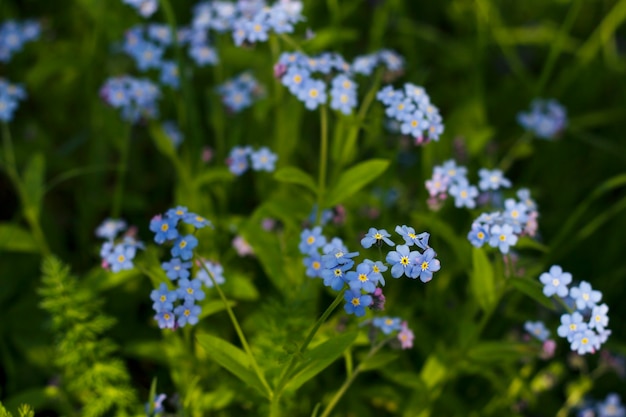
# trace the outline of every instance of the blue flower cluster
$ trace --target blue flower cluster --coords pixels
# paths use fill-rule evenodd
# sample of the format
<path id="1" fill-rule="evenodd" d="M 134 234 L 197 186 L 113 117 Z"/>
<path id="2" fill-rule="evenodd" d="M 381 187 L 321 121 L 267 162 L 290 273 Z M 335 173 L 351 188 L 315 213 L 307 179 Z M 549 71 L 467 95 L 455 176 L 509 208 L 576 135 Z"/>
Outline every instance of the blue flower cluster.
<path id="1" fill-rule="evenodd" d="M 157 101 L 161 95 L 158 87 L 147 79 L 138 79 L 128 76 L 121 76 L 109 78 L 102 87 L 100 91 L 100 95 L 107 104 L 115 108 L 120 109 L 122 118 L 132 123 L 136 123 L 143 118 L 154 118 L 158 117 Z"/>
<path id="2" fill-rule="evenodd" d="M 621 402 L 620 396 L 616 393 L 609 393 L 604 401 L 592 402 L 585 405 L 580 409 L 577 415 L 579 417 L 626 417 L 626 407 Z"/>
<path id="3" fill-rule="evenodd" d="M 251 164 L 254 171 L 266 171 L 270 172 L 274 171 L 278 156 L 270 151 L 267 147 L 261 147 L 258 151 L 254 151 L 250 146 L 242 147 L 237 146 L 232 149 L 228 158 L 227 159 L 227 164 L 231 173 L 235 175 L 239 176 L 246 172 Z"/>
<path id="4" fill-rule="evenodd" d="M 201 307 L 195 303 L 204 299 L 205 295 L 202 289 L 202 283 L 211 288 L 212 282 L 209 276 L 202 266 L 207 268 L 217 283 L 225 282 L 222 275 L 223 270 L 219 264 L 203 261 L 199 262 L 200 269 L 193 280 L 191 275 L 193 252 L 199 242 L 193 234 L 182 235 L 178 229 L 179 224 L 184 224 L 192 226 L 196 229 L 212 226 L 210 221 L 195 213 L 189 212 L 186 207 L 180 206 L 168 210 L 164 215 L 157 215 L 150 221 L 150 230 L 155 233 L 154 240 L 159 245 L 168 242 L 172 243 L 171 253 L 172 259 L 160 265 L 170 280 L 177 281 L 178 287 L 170 290 L 168 284 L 162 282 L 159 287 L 151 292 L 150 296 L 153 302 L 153 308 L 156 312 L 155 319 L 161 329 L 183 327 L 187 324 L 193 325 L 198 323 Z"/>
<path id="5" fill-rule="evenodd" d="M 0 78 L 0 121 L 7 122 L 11 121 L 13 119 L 15 111 L 17 110 L 19 101 L 26 99 L 26 92 L 19 84 L 12 84 L 3 78 Z"/>
<path id="6" fill-rule="evenodd" d="M 312 58 L 299 52 L 283 53 L 275 67 L 275 74 L 294 96 L 304 103 L 307 109 L 314 110 L 320 105 L 327 103 L 328 99 L 327 91 L 328 87 L 325 81 L 313 77 L 314 74 L 319 73 L 326 77 L 333 75 L 330 82 L 330 107 L 349 116 L 357 105 L 357 84 L 353 79 L 355 74 L 362 74 L 369 75 L 375 66 L 381 62 L 389 67 L 393 64 L 395 68 L 403 62 L 402 58 L 394 52 L 389 50 L 384 50 L 366 57 L 358 57 L 351 66 L 340 54 L 325 52 Z M 365 65 L 361 61 L 367 61 L 370 65 Z"/>
<path id="7" fill-rule="evenodd" d="M 38 39 L 41 31 L 41 27 L 39 23 L 33 20 L 20 21 L 10 20 L 0 24 L 0 62 L 8 63 L 11 59 L 13 54 L 19 52 L 27 42 L 33 41 Z"/>
<path id="8" fill-rule="evenodd" d="M 125 33 L 125 41 L 121 49 L 134 60 L 139 71 L 145 72 L 151 69 L 160 71 L 160 76 L 159 81 L 163 85 L 178 89 L 180 84 L 180 77 L 177 63 L 172 60 L 164 59 L 166 48 L 172 44 L 172 34 L 170 29 L 166 24 L 135 25 Z"/>
<path id="9" fill-rule="evenodd" d="M 554 264 L 548 271 L 541 274 L 539 278 L 544 287 L 542 292 L 549 297 L 555 295 L 572 304 L 572 311 L 561 315 L 561 324 L 556 331 L 559 336 L 567 339 L 570 344 L 571 349 L 581 355 L 588 353 L 595 353 L 608 338 L 612 332 L 608 328 L 608 305 L 599 303 L 602 297 L 601 292 L 594 290 L 588 282 L 583 281 L 576 287 L 569 287 L 572 281 L 572 274 L 564 272 L 560 266 Z"/>
<path id="10" fill-rule="evenodd" d="M 386 115 L 400 124 L 400 130 L 402 134 L 412 136 L 415 140 L 415 144 L 425 144 L 431 140 L 438 141 L 440 136 L 443 132 L 444 128 L 441 117 L 437 108 L 430 102 L 430 98 L 424 88 L 407 82 L 402 89 L 396 90 L 390 85 L 384 87 L 377 94 L 377 99 L 385 105 L 386 109 Z"/>
<path id="11" fill-rule="evenodd" d="M 306 275 L 312 278 L 322 278 L 325 286 L 329 287 L 336 291 L 340 291 L 347 285 L 344 309 L 349 314 L 354 314 L 359 317 L 365 315 L 365 307 L 373 308 L 381 304 L 382 293 L 379 287 L 385 285 L 384 273 L 390 265 L 392 278 L 398 278 L 403 275 L 414 279 L 419 277 L 424 283 L 431 280 L 434 272 L 440 270 L 440 263 L 433 249 L 428 246 L 429 233 L 416 234 L 413 228 L 405 226 L 396 226 L 396 232 L 405 239 L 405 244 L 396 246 L 394 251 L 388 252 L 386 259 L 387 265 L 382 262 L 367 259 L 355 266 L 354 259 L 360 252 L 350 252 L 341 239 L 336 237 L 329 241 L 322 234 L 321 226 L 311 229 L 304 229 L 300 236 L 299 250 L 305 257 L 303 261 L 306 268 Z M 389 239 L 390 235 L 386 230 L 371 228 L 360 242 L 365 249 L 375 245 L 380 246 L 384 243 L 390 246 L 395 246 L 394 242 Z M 413 245 L 425 249 L 423 253 L 416 251 L 409 252 L 408 247 Z"/>
<path id="12" fill-rule="evenodd" d="M 147 18 L 154 14 L 158 9 L 158 0 L 123 0 L 123 3 L 127 4 L 136 9 L 137 11 L 142 17 Z"/>
<path id="13" fill-rule="evenodd" d="M 408 349 L 413 347 L 414 333 L 408 326 L 407 322 L 398 317 L 390 317 L 386 316 L 384 317 L 377 317 L 371 320 L 371 325 L 382 332 L 383 334 L 388 335 L 397 331 L 397 339 L 402 349 Z"/>
<path id="14" fill-rule="evenodd" d="M 124 270 L 129 270 L 133 268 L 133 259 L 135 258 L 137 249 L 144 249 L 143 243 L 135 239 L 133 231 L 128 232 L 121 241 L 116 242 L 118 235 L 128 228 L 124 220 L 106 219 L 95 231 L 96 236 L 105 240 L 100 250 L 101 264 L 104 269 L 109 269 L 115 273 Z"/>
<path id="15" fill-rule="evenodd" d="M 404 58 L 393 50 L 386 49 L 382 49 L 370 54 L 358 56 L 354 59 L 350 69 L 354 73 L 369 76 L 373 73 L 376 67 L 380 65 L 384 66 L 386 70 L 392 73 L 398 73 L 404 71 Z"/>
<path id="16" fill-rule="evenodd" d="M 475 208 L 478 191 L 477 187 L 470 184 L 467 178 L 467 169 L 463 166 L 458 166 L 454 160 L 448 160 L 441 165 L 434 167 L 432 179 L 427 180 L 425 184 L 431 199 L 443 201 L 447 198 L 448 194 L 455 198 L 455 207 L 460 208 L 460 207 Z"/>
<path id="17" fill-rule="evenodd" d="M 550 331 L 546 328 L 544 323 L 540 321 L 526 321 L 524 325 L 524 329 L 530 334 L 534 337 L 543 342 L 547 341 L 550 336 Z"/>
<path id="18" fill-rule="evenodd" d="M 248 72 L 245 72 L 234 77 L 222 84 L 216 87 L 217 92 L 219 93 L 224 104 L 230 111 L 237 113 L 253 105 L 254 99 L 262 94 L 263 89 L 255 78 Z"/>
<path id="19" fill-rule="evenodd" d="M 526 130 L 531 132 L 539 138 L 550 140 L 556 138 L 563 131 L 567 124 L 567 116 L 565 108 L 555 100 L 534 99 L 531 105 L 530 111 L 526 113 L 522 112 L 518 113 L 517 118 L 518 123 Z"/>

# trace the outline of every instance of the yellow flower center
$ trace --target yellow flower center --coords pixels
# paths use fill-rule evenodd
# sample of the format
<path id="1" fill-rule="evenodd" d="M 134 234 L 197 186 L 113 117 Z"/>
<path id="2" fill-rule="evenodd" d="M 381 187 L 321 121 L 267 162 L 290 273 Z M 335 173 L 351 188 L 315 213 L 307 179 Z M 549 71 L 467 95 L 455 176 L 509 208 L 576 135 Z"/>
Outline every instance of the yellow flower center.
<path id="1" fill-rule="evenodd" d="M 351 86 L 351 82 L 346 80 L 347 81 L 344 81 L 342 85 L 344 87 L 342 88 L 349 89 Z"/>
<path id="2" fill-rule="evenodd" d="M 385 324 L 390 325 L 393 323 L 393 320 L 389 318 L 385 320 Z"/>
<path id="3" fill-rule="evenodd" d="M 501 234 L 499 237 L 499 240 L 503 242 L 506 241 L 506 236 L 505 234 Z"/>
<path id="4" fill-rule="evenodd" d="M 359 274 L 358 279 L 362 282 L 366 282 L 368 279 L 366 274 Z"/>
<path id="5" fill-rule="evenodd" d="M 588 301 L 590 297 L 588 293 L 584 293 L 583 292 L 582 297 L 585 301 Z"/>
<path id="6" fill-rule="evenodd" d="M 168 230 L 169 229 L 169 225 L 166 223 L 164 223 L 163 225 L 162 223 L 161 230 L 164 232 Z"/>
<path id="7" fill-rule="evenodd" d="M 320 269 L 321 265 L 322 264 L 318 261 L 314 261 L 312 264 L 313 269 L 317 270 Z"/>
<path id="8" fill-rule="evenodd" d="M 119 263 L 121 263 L 125 261 L 125 256 L 123 255 L 119 255 L 117 259 Z"/>
<path id="9" fill-rule="evenodd" d="M 170 318 L 170 314 L 166 313 L 163 315 L 163 317 L 165 320 L 169 320 Z"/>
<path id="10" fill-rule="evenodd" d="M 429 265 L 429 263 L 427 261 L 423 261 L 421 265 L 422 272 L 423 271 L 424 271 L 428 269 Z"/>
<path id="11" fill-rule="evenodd" d="M 351 302 L 352 305 L 355 306 L 355 307 L 360 305 L 360 299 L 356 297 L 354 297 Z"/>
<path id="12" fill-rule="evenodd" d="M 299 75 L 295 75 L 293 76 L 293 80 L 296 84 L 300 84 L 302 81 L 302 77 Z"/>
<path id="13" fill-rule="evenodd" d="M 589 339 L 585 337 L 581 339 L 581 343 L 584 345 L 585 345 L 589 343 Z"/>
<path id="14" fill-rule="evenodd" d="M 182 249 L 183 249 L 187 246 L 187 242 L 184 240 L 183 240 L 179 243 L 179 247 Z"/>
<path id="15" fill-rule="evenodd" d="M 460 196 L 463 198 L 467 198 L 468 196 L 468 195 L 467 191 L 461 191 Z"/>
<path id="16" fill-rule="evenodd" d="M 167 298 L 165 295 L 161 295 L 159 299 L 160 299 L 161 302 L 165 302 Z"/>
<path id="17" fill-rule="evenodd" d="M 569 325 L 569 327 L 571 331 L 575 331 L 577 329 L 577 325 L 572 323 L 572 324 Z"/>
<path id="18" fill-rule="evenodd" d="M 380 270 L 378 266 L 374 265 L 372 268 L 373 272 L 377 273 L 381 271 Z"/>
<path id="19" fill-rule="evenodd" d="M 382 239 L 382 234 L 378 233 L 377 232 L 374 236 L 374 238 L 378 240 Z"/>
<path id="20" fill-rule="evenodd" d="M 342 276 L 342 270 L 338 268 L 334 270 L 334 275 L 338 277 Z"/>
<path id="21" fill-rule="evenodd" d="M 194 291 L 193 288 L 189 287 L 186 290 L 187 293 L 191 295 L 195 292 Z"/>
<path id="22" fill-rule="evenodd" d="M 254 26 L 254 31 L 258 33 L 259 32 L 260 32 L 262 28 L 261 25 L 257 24 L 255 25 Z"/>
<path id="23" fill-rule="evenodd" d="M 191 313 L 189 309 L 185 309 L 183 314 L 188 317 Z"/>
<path id="24" fill-rule="evenodd" d="M 400 260 L 400 263 L 405 266 L 409 265 L 410 262 L 408 257 L 407 256 L 403 256 Z"/>
<path id="25" fill-rule="evenodd" d="M 309 236 L 307 239 L 307 243 L 310 245 L 314 243 L 315 241 L 315 237 L 313 236 Z"/>
<path id="26" fill-rule="evenodd" d="M 485 236 L 483 232 L 478 232 L 477 235 L 478 239 L 482 239 L 480 240 L 484 239 Z"/>
<path id="27" fill-rule="evenodd" d="M 317 98 L 319 94 L 320 93 L 316 90 L 318 89 L 311 89 L 309 92 L 309 96 L 312 98 Z"/>
<path id="28" fill-rule="evenodd" d="M 559 286 L 560 282 L 559 280 L 555 278 L 555 279 L 552 280 L 552 285 L 556 287 L 557 286 Z"/>

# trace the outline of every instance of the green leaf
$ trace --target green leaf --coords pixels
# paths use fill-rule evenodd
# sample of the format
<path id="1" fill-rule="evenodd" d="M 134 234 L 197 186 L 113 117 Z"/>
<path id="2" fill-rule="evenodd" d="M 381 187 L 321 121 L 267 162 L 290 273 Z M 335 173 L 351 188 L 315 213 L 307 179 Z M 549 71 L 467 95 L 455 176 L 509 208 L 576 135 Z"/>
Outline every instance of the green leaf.
<path id="1" fill-rule="evenodd" d="M 374 355 L 360 363 L 360 368 L 364 371 L 372 370 L 382 368 L 399 357 L 397 353 L 387 353 L 385 352 L 381 353 L 379 352 Z"/>
<path id="2" fill-rule="evenodd" d="M 207 355 L 217 362 L 221 366 L 223 367 L 249 386 L 254 388 L 264 396 L 268 398 L 268 393 L 259 379 L 252 369 L 250 365 L 248 357 L 245 352 L 230 343 L 219 338 L 208 334 L 199 334 L 197 338 L 198 343 L 205 348 Z"/>
<path id="3" fill-rule="evenodd" d="M 0 223 L 0 251 L 24 252 L 31 253 L 38 253 L 39 251 L 37 244 L 29 231 L 19 226 L 9 223 Z"/>
<path id="4" fill-rule="evenodd" d="M 149 131 L 152 138 L 156 147 L 160 152 L 166 156 L 171 159 L 177 159 L 176 151 L 175 147 L 172 141 L 165 132 L 162 127 L 159 123 L 154 122 L 149 124 Z"/>
<path id="5" fill-rule="evenodd" d="M 496 302 L 496 297 L 495 278 L 493 268 L 484 250 L 479 248 L 472 248 L 472 253 L 473 269 L 470 278 L 471 289 L 481 308 L 486 311 L 490 310 Z"/>
<path id="6" fill-rule="evenodd" d="M 317 194 L 317 187 L 311 175 L 296 167 L 288 166 L 280 169 L 274 174 L 274 178 L 278 181 L 287 183 L 291 183 L 301 185 L 307 188 L 315 194 Z"/>
<path id="7" fill-rule="evenodd" d="M 533 249 L 544 253 L 548 253 L 549 249 L 548 247 L 527 236 L 522 236 L 518 241 L 515 246 L 516 249 Z"/>
<path id="8" fill-rule="evenodd" d="M 467 354 L 469 359 L 478 362 L 487 362 L 516 361 L 521 358 L 528 355 L 536 354 L 536 347 L 527 343 L 507 342 L 502 342 L 486 342 L 480 343 L 471 348 Z"/>
<path id="9" fill-rule="evenodd" d="M 45 160 L 43 155 L 39 153 L 32 156 L 25 169 L 23 179 L 25 205 L 25 209 L 31 211 L 37 215 L 40 211 L 41 200 L 44 193 Z"/>
<path id="10" fill-rule="evenodd" d="M 299 365 L 295 370 L 294 374 L 284 388 L 291 390 L 296 390 L 305 383 L 322 371 L 343 354 L 343 353 L 356 339 L 358 332 L 355 331 L 346 333 L 336 337 L 333 337 L 305 353 Z"/>
<path id="11" fill-rule="evenodd" d="M 209 300 L 211 301 L 203 302 L 199 303 L 202 309 L 202 310 L 199 316 L 199 320 L 202 320 L 204 318 L 217 313 L 221 311 L 226 309 L 225 303 L 220 300 Z M 229 300 L 228 305 L 232 308 L 237 304 L 233 301 Z"/>
<path id="12" fill-rule="evenodd" d="M 196 188 L 217 182 L 231 182 L 236 177 L 226 168 L 212 168 L 197 176 L 194 180 Z"/>
<path id="13" fill-rule="evenodd" d="M 345 171 L 339 178 L 335 185 L 330 191 L 325 200 L 325 206 L 330 207 L 334 206 L 344 201 L 380 176 L 385 171 L 389 165 L 389 161 L 381 159 L 373 159 L 360 163 Z"/>
<path id="14" fill-rule="evenodd" d="M 555 305 L 543 294 L 542 290 L 542 286 L 539 281 L 525 278 L 511 278 L 508 282 L 511 286 L 518 290 L 522 292 L 547 308 L 552 310 L 556 310 Z"/>

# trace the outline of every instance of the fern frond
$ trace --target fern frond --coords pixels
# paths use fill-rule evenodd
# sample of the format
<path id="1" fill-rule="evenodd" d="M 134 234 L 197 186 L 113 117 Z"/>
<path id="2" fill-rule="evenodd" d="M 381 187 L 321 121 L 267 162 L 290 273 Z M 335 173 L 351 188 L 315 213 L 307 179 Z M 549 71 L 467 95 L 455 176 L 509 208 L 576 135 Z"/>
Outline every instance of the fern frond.
<path id="1" fill-rule="evenodd" d="M 40 306 L 51 315 L 52 327 L 57 339 L 55 364 L 63 374 L 63 386 L 82 407 L 81 415 L 87 417 L 97 417 L 107 414 L 123 414 L 137 403 L 135 394 L 130 385 L 130 377 L 122 361 L 114 357 L 117 347 L 110 339 L 106 338 L 102 335 L 115 324 L 115 319 L 102 313 L 102 300 L 96 292 L 84 286 L 74 277 L 70 275 L 70 269 L 55 257 L 46 257 L 42 267 L 42 284 L 38 291 L 42 299 Z"/>

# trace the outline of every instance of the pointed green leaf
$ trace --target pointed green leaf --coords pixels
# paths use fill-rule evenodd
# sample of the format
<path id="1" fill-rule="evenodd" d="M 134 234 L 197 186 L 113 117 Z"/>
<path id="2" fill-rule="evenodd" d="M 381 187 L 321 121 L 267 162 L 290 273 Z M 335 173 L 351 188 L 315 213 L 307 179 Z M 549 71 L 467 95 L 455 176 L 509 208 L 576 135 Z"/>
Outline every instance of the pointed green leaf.
<path id="1" fill-rule="evenodd" d="M 301 185 L 307 188 L 315 194 L 317 193 L 317 187 L 311 175 L 298 168 L 291 166 L 280 168 L 274 175 L 274 178 L 279 181 L 287 183 L 291 183 Z"/>
<path id="2" fill-rule="evenodd" d="M 0 251 L 24 252 L 31 253 L 38 253 L 39 251 L 37 244 L 29 231 L 19 226 L 8 223 L 0 223 Z"/>
<path id="3" fill-rule="evenodd" d="M 24 192 L 26 210 L 31 210 L 38 215 L 40 208 L 41 201 L 44 191 L 45 160 L 43 155 L 39 153 L 32 156 L 25 169 L 23 178 Z"/>
<path id="4" fill-rule="evenodd" d="M 373 159 L 360 163 L 345 171 L 339 178 L 335 185 L 330 191 L 325 200 L 325 206 L 330 207 L 334 206 L 344 201 L 362 189 L 368 184 L 376 179 L 386 170 L 389 165 L 389 161 L 381 159 Z"/>
<path id="5" fill-rule="evenodd" d="M 171 159 L 176 159 L 176 149 L 172 141 L 165 132 L 162 127 L 160 123 L 151 123 L 149 127 L 149 131 L 155 145 L 160 152 Z"/>
<path id="6" fill-rule="evenodd" d="M 483 342 L 476 345 L 469 350 L 467 354 L 470 359 L 477 362 L 490 362 L 515 361 L 527 355 L 537 354 L 536 353 L 537 348 L 527 343 L 507 342 Z"/>
<path id="7" fill-rule="evenodd" d="M 204 347 L 208 356 L 249 386 L 254 388 L 267 398 L 268 393 L 257 376 L 253 371 L 249 363 L 249 359 L 245 352 L 232 344 L 212 335 L 206 334 L 201 334 L 197 336 L 198 343 Z"/>
<path id="8" fill-rule="evenodd" d="M 470 278 L 470 283 L 472 291 L 481 308 L 484 310 L 489 310 L 496 303 L 496 295 L 495 280 L 493 268 L 484 250 L 479 248 L 472 248 L 473 269 Z"/>
<path id="9" fill-rule="evenodd" d="M 542 284 L 537 280 L 530 279 L 524 278 L 511 278 L 508 282 L 511 286 L 520 291 L 544 306 L 552 310 L 556 310 L 555 306 L 550 299 L 545 296 L 542 291 Z"/>
<path id="10" fill-rule="evenodd" d="M 299 365 L 290 380 L 286 385 L 286 389 L 292 390 L 296 390 L 306 382 L 314 377 L 342 355 L 345 350 L 354 342 L 359 332 L 349 332 L 330 339 L 324 342 L 318 346 L 305 353 Z"/>

